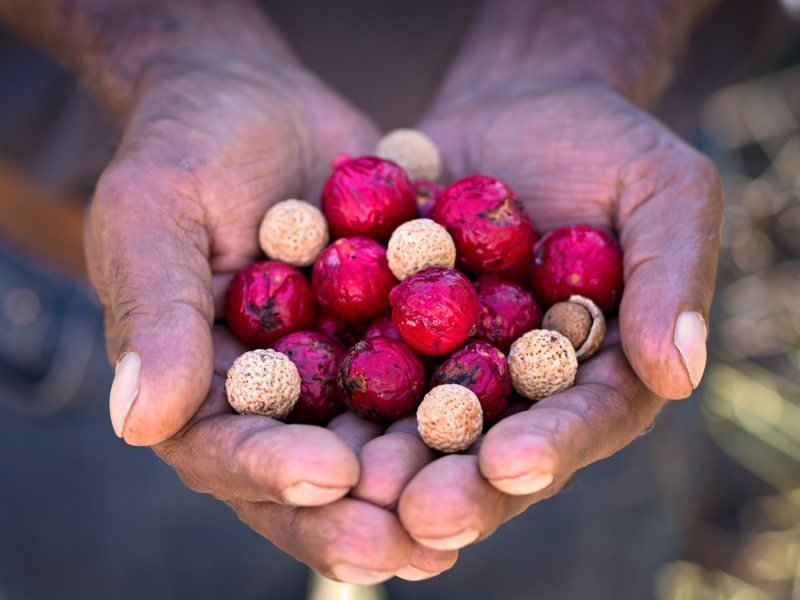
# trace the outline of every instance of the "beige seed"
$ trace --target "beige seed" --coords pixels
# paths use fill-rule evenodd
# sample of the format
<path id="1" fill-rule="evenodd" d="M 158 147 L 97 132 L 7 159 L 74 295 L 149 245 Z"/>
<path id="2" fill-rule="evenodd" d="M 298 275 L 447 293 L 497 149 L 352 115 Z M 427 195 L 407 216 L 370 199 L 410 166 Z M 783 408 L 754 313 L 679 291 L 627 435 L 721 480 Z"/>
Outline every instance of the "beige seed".
<path id="1" fill-rule="evenodd" d="M 452 238 L 445 228 L 430 219 L 417 219 L 404 223 L 395 230 L 388 243 L 387 252 L 388 265 L 395 276 L 400 281 L 426 268 L 435 266 L 452 268 L 455 264 L 456 256 L 456 248 Z"/>
<path id="2" fill-rule="evenodd" d="M 328 244 L 329 234 L 327 222 L 321 211 L 316 207 L 302 200 L 290 199 L 276 204 L 269 209 L 262 220 L 259 230 L 259 242 L 262 249 L 269 258 L 281 261 L 297 267 L 304 267 L 312 264 Z"/>
<path id="3" fill-rule="evenodd" d="M 413 129 L 398 129 L 388 133 L 379 141 L 376 151 L 377 156 L 393 161 L 405 170 L 411 180 L 421 180 L 436 181 L 441 177 L 443 168 L 441 155 L 435 144 L 428 136 L 421 132 Z"/>
<path id="4" fill-rule="evenodd" d="M 444 384 L 435 387 L 426 394 L 417 411 L 418 430 L 425 444 L 434 449 L 448 453 L 458 452 L 468 449 L 479 437 L 483 427 L 483 414 L 479 399 L 471 390 L 457 384 Z"/>
<path id="5" fill-rule="evenodd" d="M 508 365 L 514 388 L 522 396 L 531 400 L 539 400 L 573 386 L 578 366 L 575 350 L 569 340 L 559 332 L 545 329 L 536 329 L 523 335 L 512 344 L 508 357 Z"/>
<path id="6" fill-rule="evenodd" d="M 301 379 L 296 367 L 286 355 L 270 349 L 259 349 L 244 353 L 236 359 L 227 374 L 225 389 L 228 401 L 237 413 L 261 415 L 283 420 L 292 410 L 300 395 Z"/>

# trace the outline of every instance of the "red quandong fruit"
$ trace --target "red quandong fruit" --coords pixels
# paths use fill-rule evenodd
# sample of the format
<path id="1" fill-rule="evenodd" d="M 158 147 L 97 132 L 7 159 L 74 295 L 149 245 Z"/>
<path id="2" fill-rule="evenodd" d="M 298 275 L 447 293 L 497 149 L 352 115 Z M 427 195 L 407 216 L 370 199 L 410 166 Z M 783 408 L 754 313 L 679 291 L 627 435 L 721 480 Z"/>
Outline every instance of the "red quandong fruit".
<path id="1" fill-rule="evenodd" d="M 453 238 L 457 251 L 457 267 L 472 273 L 495 272 L 516 278 L 526 274 L 533 257 L 533 247 L 537 239 L 531 220 L 525 213 L 513 190 L 500 180 L 481 175 L 474 175 L 459 180 L 447 188 L 434 207 L 432 218 L 446 228 Z"/>
<path id="2" fill-rule="evenodd" d="M 322 310 L 355 329 L 363 328 L 374 319 L 386 312 L 389 306 L 389 293 L 397 281 L 388 266 L 385 248 L 375 241 L 365 237 L 340 238 L 324 250 L 314 265 L 312 272 L 312 285 L 315 296 Z"/>
<path id="3" fill-rule="evenodd" d="M 333 237 L 356 236 L 371 237 L 385 242 L 396 228 L 404 222 L 415 218 L 417 209 L 416 197 L 406 173 L 396 163 L 376 157 L 369 156 L 349 159 L 337 159 L 332 173 L 324 187 L 321 198 L 321 208 L 327 219 Z"/>
<path id="4" fill-rule="evenodd" d="M 373 337 L 359 342 L 348 352 L 341 366 L 338 377 L 338 384 L 346 404 L 363 418 L 380 423 L 392 422 L 412 414 L 421 400 L 425 384 L 425 370 L 418 356 L 402 341 L 386 337 Z"/>
<path id="5" fill-rule="evenodd" d="M 440 355 L 449 353 L 462 345 L 474 332 L 479 310 L 478 296 L 472 284 L 465 275 L 454 269 L 443 267 L 430 267 L 410 276 L 391 291 L 392 319 L 403 341 L 419 352 L 426 355 Z"/>
<path id="6" fill-rule="evenodd" d="M 300 331 L 288 335 L 275 342 L 272 349 L 286 355 L 296 367 L 301 379 L 301 389 L 300 396 L 288 417 L 289 421 L 301 423 L 322 424 L 345 409 L 337 383 L 338 372 L 345 355 L 344 348 L 337 342 L 322 333 L 307 331 Z"/>
<path id="7" fill-rule="evenodd" d="M 412 187 L 416 196 L 417 208 L 417 216 L 420 218 L 431 218 L 432 212 L 445 190 L 444 186 L 434 181 L 418 180 L 420 181 L 412 181 Z"/>
<path id="8" fill-rule="evenodd" d="M 392 320 L 391 315 L 384 315 L 371 323 L 363 337 L 367 339 L 375 337 L 387 337 L 400 340 L 401 338 Z"/>
<path id="9" fill-rule="evenodd" d="M 234 276 L 226 295 L 226 317 L 230 329 L 239 340 L 252 347 L 266 347 L 284 335 L 310 327 L 315 315 L 315 304 L 310 285 L 304 275 L 295 267 L 276 261 L 263 261 L 246 267 Z"/>
<path id="10" fill-rule="evenodd" d="M 457 384 L 467 388 L 476 394 L 481 404 L 485 424 L 492 424 L 498 420 L 508 405 L 512 390 L 512 382 L 505 356 L 502 352 L 488 343 L 480 341 L 469 344 L 449 357 L 435 372 L 431 381 L 431 387 L 444 384 Z"/>
<path id="11" fill-rule="evenodd" d="M 329 314 L 318 312 L 313 328 L 317 331 L 333 339 L 341 344 L 345 348 L 349 348 L 361 339 L 361 335 L 358 329 L 355 329 Z"/>
<path id="12" fill-rule="evenodd" d="M 606 314 L 618 307 L 623 288 L 623 272 L 622 253 L 619 245 L 613 236 L 605 230 L 587 225 L 577 225 L 557 229 L 546 234 L 536 245 L 534 263 L 531 278 L 531 288 L 536 298 L 546 307 L 568 299 L 573 293 L 592 299 Z"/>
<path id="13" fill-rule="evenodd" d="M 523 334 L 541 325 L 542 313 L 534 299 L 533 295 L 518 284 L 503 279 L 493 274 L 486 273 L 477 279 L 475 285 L 480 305 L 480 310 L 476 327 L 476 339 L 485 340 L 504 353 L 508 353 L 512 343 Z"/>

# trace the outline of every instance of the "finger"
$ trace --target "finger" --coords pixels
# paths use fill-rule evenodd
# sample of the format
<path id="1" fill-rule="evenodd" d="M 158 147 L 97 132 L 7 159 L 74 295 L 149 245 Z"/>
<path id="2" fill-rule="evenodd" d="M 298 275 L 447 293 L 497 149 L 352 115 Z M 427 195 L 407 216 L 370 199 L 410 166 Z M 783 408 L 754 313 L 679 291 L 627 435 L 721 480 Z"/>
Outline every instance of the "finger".
<path id="1" fill-rule="evenodd" d="M 291 508 L 275 504 L 234 501 L 231 505 L 243 521 L 293 557 L 330 578 L 355 584 L 365 585 L 377 583 L 391 578 L 395 572 L 409 564 L 413 549 L 413 544 L 394 515 L 387 511 L 362 501 L 346 498 L 332 504 L 316 508 Z"/>
<path id="2" fill-rule="evenodd" d="M 456 564 L 459 554 L 457 550 L 436 550 L 414 543 L 409 564 L 403 567 L 396 572 L 397 577 L 410 581 L 417 581 L 432 578 L 450 569 Z"/>
<path id="3" fill-rule="evenodd" d="M 618 215 L 620 238 L 624 254 L 625 288 L 620 309 L 621 328 L 625 352 L 637 374 L 655 394 L 671 399 L 687 397 L 700 382 L 706 363 L 707 323 L 713 292 L 720 245 L 723 203 L 720 181 L 713 164 L 705 157 L 677 141 L 665 150 L 645 157 L 628 170 L 619 202 Z"/>
<path id="4" fill-rule="evenodd" d="M 251 501 L 270 501 L 302 506 L 315 506 L 329 503 L 345 495 L 358 482 L 359 466 L 356 456 L 338 436 L 322 428 L 305 425 L 286 425 L 265 417 L 232 415 L 219 415 L 196 422 L 178 436 L 156 446 L 156 453 L 174 468 L 184 482 L 195 491 L 212 494 L 221 499 L 239 498 Z"/>
<path id="5" fill-rule="evenodd" d="M 111 168 L 100 180 L 90 211 L 87 228 L 87 255 L 91 277 L 106 311 L 108 347 L 112 360 L 119 361 L 110 396 L 110 413 L 115 432 L 130 444 L 147 445 L 163 441 L 177 432 L 195 412 L 207 394 L 211 380 L 213 356 L 210 333 L 213 311 L 207 237 L 202 212 L 184 197 L 190 192 L 125 166 Z"/>
<path id="6" fill-rule="evenodd" d="M 361 418 L 353 412 L 348 411 L 333 418 L 327 425 L 327 429 L 338 435 L 350 448 L 357 456 L 365 445 L 371 440 L 380 436 L 383 431 L 383 427 L 375 423 L 365 420 Z"/>
<path id="7" fill-rule="evenodd" d="M 512 416 L 500 422 L 486 434 L 480 453 L 480 470 L 493 486 L 507 494 L 522 495 L 534 493 L 564 481 L 577 469 L 615 453 L 633 440 L 652 423 L 665 402 L 645 388 L 632 371 L 619 348 L 612 345 L 584 364 L 579 371 L 575 387 L 540 401 L 527 411 Z"/>
<path id="8" fill-rule="evenodd" d="M 502 523 L 509 508 L 509 497 L 487 483 L 480 474 L 477 466 L 478 457 L 470 455 L 448 455 L 433 462 L 421 470 L 406 487 L 399 501 L 398 514 L 403 525 L 414 540 L 424 546 L 441 551 L 459 549 L 489 535 Z"/>
<path id="9" fill-rule="evenodd" d="M 478 470 L 478 457 L 470 455 L 449 455 L 428 465 L 413 479 L 404 492 L 399 504 L 399 515 L 404 526 L 417 543 L 443 553 L 447 549 L 460 548 L 490 536 L 501 524 L 518 515 L 532 504 L 552 496 L 560 490 L 570 478 L 566 477 L 548 488 L 537 493 L 521 496 L 506 495 L 488 483 Z M 438 556 L 436 560 L 442 560 L 444 556 Z"/>
<path id="10" fill-rule="evenodd" d="M 231 364 L 244 348 L 224 326 L 215 326 L 213 332 L 215 355 L 215 376 L 209 396 L 186 428 L 174 437 L 153 447 L 157 454 L 175 469 L 184 482 L 195 491 L 212 494 L 223 499 L 236 497 L 256 501 L 268 500 L 302 506 L 313 506 L 331 502 L 345 495 L 358 480 L 359 466 L 356 456 L 338 436 L 321 428 L 297 425 L 286 425 L 264 417 L 236 415 L 228 404 L 224 391 L 224 376 Z"/>
<path id="11" fill-rule="evenodd" d="M 394 509 L 403 490 L 416 473 L 435 458 L 436 454 L 423 443 L 416 430 L 416 418 L 410 417 L 392 425 L 385 434 L 372 440 L 364 445 L 359 455 L 361 466 L 361 476 L 357 485 L 352 490 L 352 496 L 385 508 Z"/>

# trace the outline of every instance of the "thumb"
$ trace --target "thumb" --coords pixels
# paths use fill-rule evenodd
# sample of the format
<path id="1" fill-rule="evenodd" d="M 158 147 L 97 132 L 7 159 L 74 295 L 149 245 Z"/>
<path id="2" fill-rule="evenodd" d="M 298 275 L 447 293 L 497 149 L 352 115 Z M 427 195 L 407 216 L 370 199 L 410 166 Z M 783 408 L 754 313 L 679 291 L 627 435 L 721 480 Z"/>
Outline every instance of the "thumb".
<path id="1" fill-rule="evenodd" d="M 210 327 L 214 318 L 207 236 L 202 208 L 187 199 L 191 197 L 190 186 L 170 181 L 169 175 L 137 166 L 123 164 L 110 167 L 99 181 L 89 214 L 86 230 L 86 248 L 91 280 L 104 306 L 109 355 L 117 365 L 110 396 L 111 419 L 116 434 L 132 445 L 151 445 L 165 440 L 180 430 L 200 406 L 209 389 L 213 370 L 213 354 Z"/>
<path id="2" fill-rule="evenodd" d="M 662 397 L 671 399 L 687 397 L 699 383 L 706 365 L 706 345 L 708 317 L 713 293 L 720 244 L 723 206 L 721 186 L 716 170 L 710 160 L 681 143 L 667 145 L 668 154 L 642 160 L 628 171 L 629 180 L 620 198 L 618 219 L 625 264 L 625 288 L 620 309 L 621 334 L 625 354 L 636 372 L 650 390 Z"/>

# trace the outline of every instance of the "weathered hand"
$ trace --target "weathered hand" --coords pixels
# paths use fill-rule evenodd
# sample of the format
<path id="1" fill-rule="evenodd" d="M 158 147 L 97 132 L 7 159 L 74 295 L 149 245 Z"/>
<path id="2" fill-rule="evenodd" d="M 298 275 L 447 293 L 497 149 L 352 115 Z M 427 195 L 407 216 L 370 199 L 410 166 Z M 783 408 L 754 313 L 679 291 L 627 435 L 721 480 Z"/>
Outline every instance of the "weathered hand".
<path id="1" fill-rule="evenodd" d="M 402 475 L 409 482 L 399 500 L 399 516 L 408 533 L 420 543 L 435 549 L 456 549 L 483 538 L 531 504 L 557 493 L 576 470 L 619 451 L 651 424 L 665 402 L 658 397 L 686 397 L 699 380 L 705 364 L 705 322 L 711 301 L 721 225 L 721 192 L 712 163 L 673 136 L 663 126 L 601 84 L 582 84 L 551 90 L 436 108 L 423 125 L 443 150 L 453 177 L 481 171 L 504 180 L 516 190 L 542 232 L 566 224 L 584 222 L 618 230 L 624 251 L 626 286 L 620 311 L 620 325 L 613 324 L 603 350 L 580 368 L 576 385 L 496 424 L 471 454 L 441 457 L 416 472 Z M 370 472 L 370 465 L 362 458 L 362 483 Z"/>
<path id="2" fill-rule="evenodd" d="M 625 289 L 619 314 L 623 349 L 635 371 L 651 391 L 665 398 L 686 398 L 699 381 L 706 363 L 705 326 L 713 293 L 721 233 L 722 199 L 718 175 L 710 160 L 681 141 L 655 119 L 600 83 L 581 83 L 526 93 L 437 107 L 423 125 L 442 148 L 454 175 L 482 172 L 506 181 L 519 194 L 540 232 L 566 224 L 587 223 L 618 231 L 624 254 Z"/>
<path id="3" fill-rule="evenodd" d="M 364 444 L 381 433 L 381 429 L 348 413 L 335 418 L 327 428 L 283 424 L 264 417 L 234 415 L 224 396 L 224 376 L 235 357 L 247 350 L 219 325 L 212 331 L 211 322 L 222 314 L 222 298 L 232 273 L 261 256 L 255 234 L 261 217 L 271 203 L 293 196 L 316 198 L 335 152 L 370 153 L 377 136 L 372 124 L 304 72 L 264 72 L 246 63 L 207 68 L 159 73 L 138 102 L 115 159 L 99 182 L 87 229 L 87 246 L 93 281 L 105 307 L 110 354 L 115 358 L 133 352 L 120 363 L 111 402 L 114 427 L 131 444 L 155 444 L 156 453 L 172 466 L 189 487 L 227 501 L 243 521 L 291 555 L 330 577 L 356 583 L 373 583 L 397 574 L 414 579 L 450 568 L 457 553 L 439 552 L 412 542 L 391 510 L 346 496 L 359 480 L 360 467 L 356 455 Z M 406 482 L 392 481 L 398 490 Z"/>
<path id="4" fill-rule="evenodd" d="M 357 154 L 374 147 L 377 132 L 368 120 L 306 72 L 293 65 L 230 60 L 219 63 L 159 66 L 145 81 L 115 157 L 99 181 L 88 219 L 86 242 L 91 279 L 105 309 L 108 350 L 113 360 L 120 361 L 111 397 L 111 416 L 116 432 L 130 444 L 147 445 L 163 441 L 183 427 L 206 396 L 211 380 L 214 350 L 211 338 L 211 322 L 220 315 L 221 300 L 231 274 L 261 256 L 256 233 L 261 217 L 271 204 L 294 196 L 315 200 L 335 152 L 347 151 Z"/>

